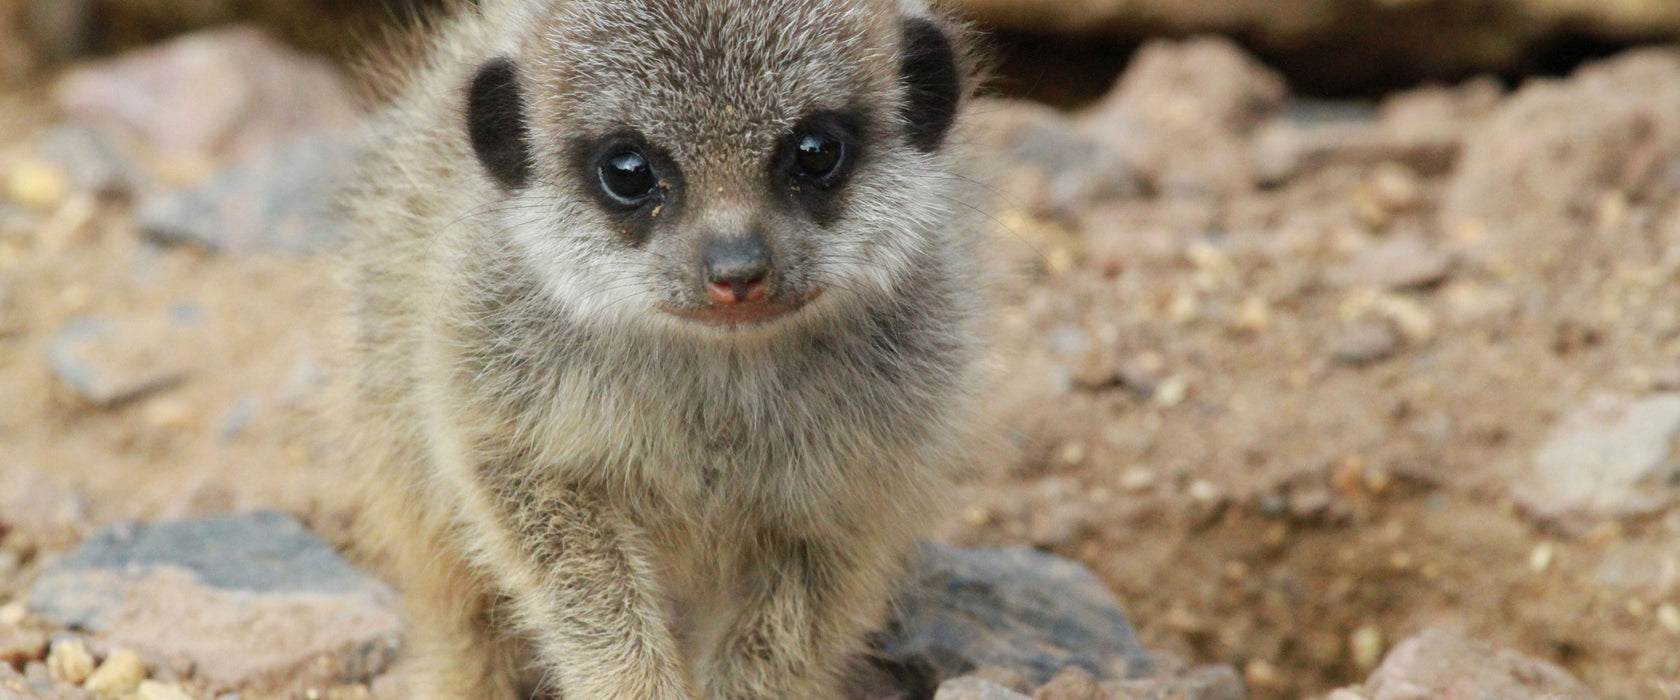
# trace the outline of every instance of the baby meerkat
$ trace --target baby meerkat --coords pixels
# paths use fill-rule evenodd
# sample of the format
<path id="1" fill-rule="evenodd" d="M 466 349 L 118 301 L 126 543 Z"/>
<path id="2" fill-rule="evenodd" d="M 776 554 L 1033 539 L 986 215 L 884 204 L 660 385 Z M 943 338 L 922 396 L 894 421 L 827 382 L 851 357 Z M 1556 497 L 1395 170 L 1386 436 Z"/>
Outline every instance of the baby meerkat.
<path id="1" fill-rule="evenodd" d="M 356 324 L 354 428 L 371 468 L 359 536 L 406 592 L 419 698 L 514 699 L 528 670 L 568 699 L 834 699 L 867 634 L 883 622 L 895 576 L 975 447 L 983 298 L 979 230 L 966 208 L 962 158 L 950 135 L 973 80 L 960 31 L 916 0 L 483 0 L 440 26 L 428 57 L 367 130 L 359 176 L 346 197 L 353 233 L 350 255 Z"/>

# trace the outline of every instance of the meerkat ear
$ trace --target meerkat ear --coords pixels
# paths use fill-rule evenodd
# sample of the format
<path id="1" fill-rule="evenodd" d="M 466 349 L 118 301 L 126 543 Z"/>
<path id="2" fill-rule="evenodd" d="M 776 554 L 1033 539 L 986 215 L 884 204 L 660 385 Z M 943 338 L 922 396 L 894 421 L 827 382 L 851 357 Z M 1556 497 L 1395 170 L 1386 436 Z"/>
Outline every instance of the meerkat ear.
<path id="1" fill-rule="evenodd" d="M 467 124 L 472 148 L 487 172 L 504 187 L 510 189 L 523 188 L 529 181 L 532 164 L 522 96 L 518 83 L 515 64 L 507 57 L 497 57 L 485 62 L 476 72 L 469 87 L 467 105 Z"/>
<path id="2" fill-rule="evenodd" d="M 932 19 L 912 17 L 905 20 L 901 36 L 902 59 L 900 69 L 900 78 L 906 89 L 907 98 L 901 112 L 906 126 L 906 137 L 913 147 L 925 153 L 931 153 L 939 148 L 954 121 L 963 92 L 962 76 L 953 42 L 944 29 Z"/>

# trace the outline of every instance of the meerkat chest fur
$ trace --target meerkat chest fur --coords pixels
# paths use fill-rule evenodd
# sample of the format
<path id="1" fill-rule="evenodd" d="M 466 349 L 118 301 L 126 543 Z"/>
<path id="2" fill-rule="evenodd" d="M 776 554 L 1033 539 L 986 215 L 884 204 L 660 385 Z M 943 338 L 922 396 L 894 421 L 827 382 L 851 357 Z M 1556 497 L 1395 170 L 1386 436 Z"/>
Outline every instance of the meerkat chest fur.
<path id="1" fill-rule="evenodd" d="M 914 0 L 483 0 L 441 30 L 435 52 L 368 131 L 362 176 L 349 193 L 364 416 L 389 445 L 382 473 L 400 483 L 398 509 L 444 529 L 461 556 L 519 606 L 517 620 L 579 619 L 565 591 L 600 588 L 593 601 L 624 590 L 625 602 L 597 613 L 634 609 L 645 591 L 596 578 L 561 584 L 562 572 L 629 567 L 662 597 L 700 606 L 692 592 L 748 579 L 779 601 L 788 581 L 803 581 L 806 597 L 775 610 L 822 618 L 834 632 L 787 642 L 807 669 L 773 682 L 738 667 L 771 662 L 768 651 L 735 658 L 703 641 L 782 633 L 746 602 L 715 606 L 710 633 L 685 636 L 697 683 L 717 697 L 824 697 L 828 675 L 884 604 L 885 581 L 976 444 L 973 419 L 985 300 L 962 155 L 951 136 L 971 78 L 959 31 Z M 604 697 L 660 697 L 686 683 L 651 663 Z M 538 625 L 528 628 L 540 649 L 554 647 L 561 683 L 594 689 L 558 659 L 591 655 Z M 637 652 L 661 648 L 659 632 L 633 637 Z M 631 628 L 658 617 L 637 613 L 612 624 Z"/>

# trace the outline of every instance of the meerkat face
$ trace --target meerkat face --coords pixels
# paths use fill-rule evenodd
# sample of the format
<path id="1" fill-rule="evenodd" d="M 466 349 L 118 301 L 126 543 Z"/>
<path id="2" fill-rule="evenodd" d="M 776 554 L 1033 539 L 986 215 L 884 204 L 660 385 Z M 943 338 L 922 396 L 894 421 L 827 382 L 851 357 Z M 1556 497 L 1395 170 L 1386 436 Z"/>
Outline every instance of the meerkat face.
<path id="1" fill-rule="evenodd" d="M 952 197 L 945 142 L 966 89 L 965 63 L 945 25 L 900 0 L 573 0 L 562 3 L 527 3 L 513 10 L 507 26 L 529 30 L 511 37 L 507 54 L 485 58 L 466 87 L 466 130 L 485 177 L 506 202 L 487 208 L 509 247 L 541 275 L 556 307 L 582 318 L 628 319 L 727 337 L 789 323 L 813 323 L 890 300 L 903 281 L 935 265 Z"/>

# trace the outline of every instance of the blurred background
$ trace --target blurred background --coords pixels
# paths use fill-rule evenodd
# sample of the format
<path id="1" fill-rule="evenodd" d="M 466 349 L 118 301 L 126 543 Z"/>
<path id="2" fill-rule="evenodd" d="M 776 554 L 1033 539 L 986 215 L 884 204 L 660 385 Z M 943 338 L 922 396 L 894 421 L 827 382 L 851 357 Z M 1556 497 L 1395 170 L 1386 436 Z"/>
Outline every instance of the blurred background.
<path id="1" fill-rule="evenodd" d="M 1012 446 L 936 538 L 961 545 L 1026 545 L 1083 562 L 1122 603 L 1144 646 L 1166 665 L 1225 668 L 1247 697 L 1355 699 L 1472 678 L 1489 697 L 1680 698 L 1680 153 L 1680 0 L 950 0 L 986 35 L 995 73 L 965 126 L 995 175 L 985 202 L 999 256 L 1014 273 L 997 316 L 1006 388 L 994 400 Z M 354 513 L 307 409 L 332 381 L 330 339 L 340 323 L 331 268 L 339 234 L 331 206 L 348 136 L 385 87 L 360 66 L 408 45 L 401 37 L 442 3 L 416 0 L 0 0 L 0 657 L 44 697 L 74 697 L 46 649 L 67 627 L 29 602 L 53 563 L 108 524 L 278 508 L 337 544 Z M 154 679 L 186 678 L 178 692 L 288 698 L 297 686 L 205 672 L 232 662 L 186 652 L 145 661 Z M 382 664 L 335 673 L 334 697 L 366 697 L 385 671 Z M 1225 698 L 1233 686 L 1211 683 L 1170 697 Z M 190 602 L 165 620 L 192 618 Z"/>

